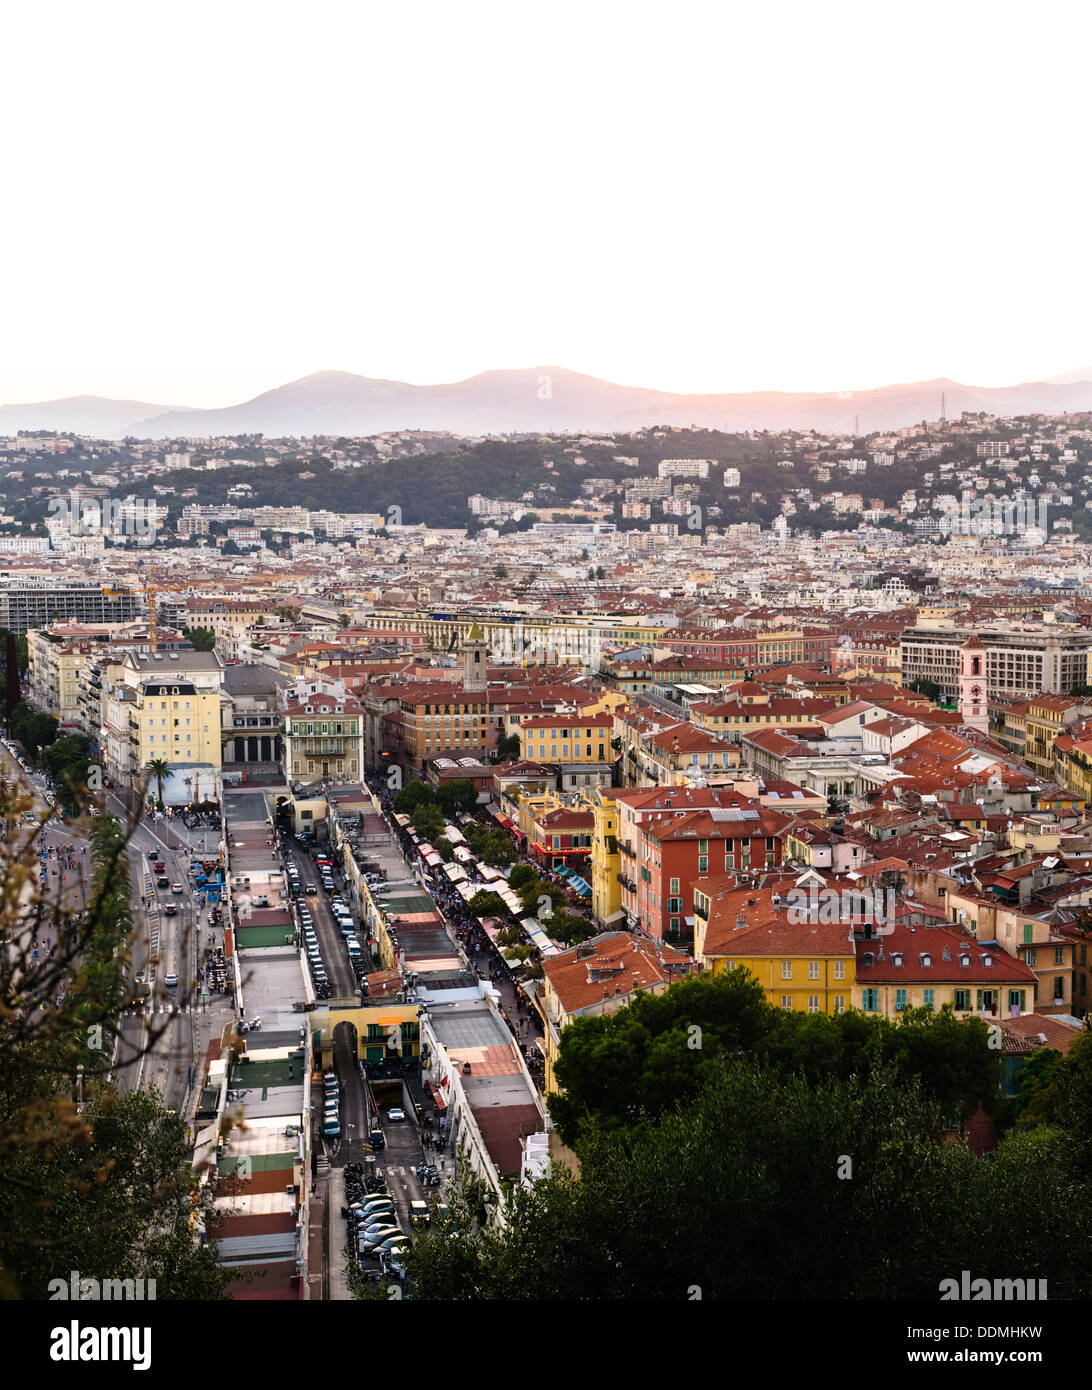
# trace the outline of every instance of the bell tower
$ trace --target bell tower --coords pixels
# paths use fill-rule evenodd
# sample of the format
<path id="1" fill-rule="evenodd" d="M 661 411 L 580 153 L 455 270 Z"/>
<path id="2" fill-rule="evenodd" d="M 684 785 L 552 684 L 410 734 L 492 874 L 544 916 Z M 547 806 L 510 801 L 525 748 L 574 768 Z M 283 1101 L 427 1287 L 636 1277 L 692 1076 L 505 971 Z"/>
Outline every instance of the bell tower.
<path id="1" fill-rule="evenodd" d="M 987 734 L 989 729 L 988 716 L 986 676 L 986 651 L 981 639 L 973 633 L 959 649 L 959 707 L 962 725 Z"/>
<path id="2" fill-rule="evenodd" d="M 463 685 L 465 690 L 470 691 L 484 692 L 487 688 L 488 643 L 480 626 L 476 622 L 471 628 L 461 647 L 463 667 Z"/>

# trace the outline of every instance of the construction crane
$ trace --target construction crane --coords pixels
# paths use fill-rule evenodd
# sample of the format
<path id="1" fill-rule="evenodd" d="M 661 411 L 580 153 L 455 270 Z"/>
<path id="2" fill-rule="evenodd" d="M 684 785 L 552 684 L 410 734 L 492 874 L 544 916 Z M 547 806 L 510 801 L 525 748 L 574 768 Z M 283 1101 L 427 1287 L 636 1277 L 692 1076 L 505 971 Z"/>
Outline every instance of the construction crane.
<path id="1" fill-rule="evenodd" d="M 143 589 L 114 589 L 106 588 L 102 591 L 106 597 L 117 597 L 127 593 L 143 593 L 146 599 L 148 615 L 148 631 L 150 652 L 155 655 L 158 651 L 157 609 L 155 600 L 157 592 L 155 568 L 150 566 L 145 576 L 146 582 Z"/>

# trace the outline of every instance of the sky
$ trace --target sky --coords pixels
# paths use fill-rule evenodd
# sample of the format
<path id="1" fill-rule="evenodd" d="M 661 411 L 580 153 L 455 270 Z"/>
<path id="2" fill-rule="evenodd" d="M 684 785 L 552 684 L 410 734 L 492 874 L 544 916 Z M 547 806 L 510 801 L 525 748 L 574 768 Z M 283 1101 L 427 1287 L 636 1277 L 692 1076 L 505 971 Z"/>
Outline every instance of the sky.
<path id="1" fill-rule="evenodd" d="M 622 383 L 677 391 L 846 390 L 943 376 L 982 386 L 1033 380 L 1092 362 L 1086 71 L 1092 10 L 1068 4 L 740 3 L 431 3 L 400 5 L 189 0 L 186 5 L 61 0 L 48 6 L 8 6 L 0 25 L 4 196 L 0 202 L 0 402 L 34 401 L 87 392 L 169 405 L 226 405 L 318 370 L 337 369 L 418 383 L 458 380 L 492 368 L 557 364 Z"/>

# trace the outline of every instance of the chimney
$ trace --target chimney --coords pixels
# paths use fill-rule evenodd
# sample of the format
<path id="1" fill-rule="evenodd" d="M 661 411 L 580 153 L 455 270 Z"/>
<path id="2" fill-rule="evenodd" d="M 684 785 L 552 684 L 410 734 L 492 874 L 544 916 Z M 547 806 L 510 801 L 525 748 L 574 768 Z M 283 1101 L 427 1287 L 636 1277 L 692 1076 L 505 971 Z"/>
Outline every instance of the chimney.
<path id="1" fill-rule="evenodd" d="M 740 930 L 746 928 L 747 924 L 747 919 L 743 913 L 739 913 L 736 918 L 735 929 Z"/>

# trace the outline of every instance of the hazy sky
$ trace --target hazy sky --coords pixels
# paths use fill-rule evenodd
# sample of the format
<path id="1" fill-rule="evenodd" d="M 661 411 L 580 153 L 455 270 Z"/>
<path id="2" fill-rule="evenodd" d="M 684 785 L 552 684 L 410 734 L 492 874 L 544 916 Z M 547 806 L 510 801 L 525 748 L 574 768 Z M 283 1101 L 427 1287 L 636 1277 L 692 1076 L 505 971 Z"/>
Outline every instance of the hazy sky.
<path id="1" fill-rule="evenodd" d="M 35 400 L 85 391 L 170 404 L 223 405 L 324 367 L 420 382 L 456 380 L 492 367 L 556 363 L 621 382 L 676 390 L 847 389 L 944 375 L 976 384 L 1012 384 L 1092 362 L 1087 93 L 1090 9 L 1066 3 L 656 3 L 322 3 L 66 3 L 8 6 L 0 26 L 4 196 L 0 206 L 0 401 Z"/>

